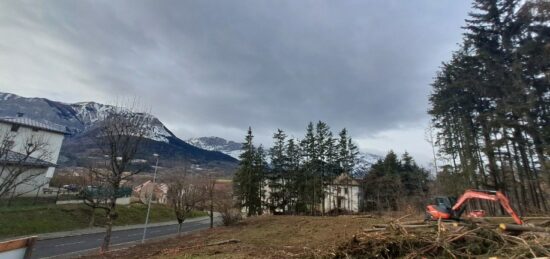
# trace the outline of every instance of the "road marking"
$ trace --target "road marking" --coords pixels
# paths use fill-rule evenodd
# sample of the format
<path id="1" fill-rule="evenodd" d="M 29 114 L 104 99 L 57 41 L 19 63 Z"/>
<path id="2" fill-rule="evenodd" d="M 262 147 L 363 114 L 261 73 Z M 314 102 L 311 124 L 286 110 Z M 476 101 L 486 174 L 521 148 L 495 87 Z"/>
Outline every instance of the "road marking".
<path id="1" fill-rule="evenodd" d="M 84 241 L 77 241 L 79 242 L 66 243 L 55 245 L 56 247 L 63 246 L 72 245 L 77 244 L 84 243 Z"/>
<path id="2" fill-rule="evenodd" d="M 137 236 L 143 235 L 143 233 L 138 233 L 134 234 L 128 235 L 128 237 Z"/>

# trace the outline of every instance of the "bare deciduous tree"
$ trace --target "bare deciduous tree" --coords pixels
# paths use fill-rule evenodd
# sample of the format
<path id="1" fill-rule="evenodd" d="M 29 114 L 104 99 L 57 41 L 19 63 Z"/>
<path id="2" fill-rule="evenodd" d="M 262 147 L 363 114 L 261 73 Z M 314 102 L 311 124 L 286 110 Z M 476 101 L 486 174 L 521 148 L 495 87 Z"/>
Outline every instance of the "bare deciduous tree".
<path id="1" fill-rule="evenodd" d="M 233 192 L 230 188 L 225 190 L 215 190 L 214 195 L 214 202 L 215 210 L 221 214 L 222 219 L 222 223 L 226 226 L 232 225 L 236 223 L 241 220 L 242 216 L 241 211 L 237 208 L 235 198 L 234 200 Z"/>
<path id="2" fill-rule="evenodd" d="M 216 190 L 215 188 L 216 184 L 216 178 L 214 174 L 208 174 L 205 178 L 205 195 L 206 195 L 205 199 L 208 203 L 209 214 L 210 220 L 210 228 L 213 228 L 214 224 L 214 204 L 216 196 L 215 194 Z"/>
<path id="3" fill-rule="evenodd" d="M 170 203 L 174 210 L 179 226 L 178 233 L 181 233 L 182 225 L 183 223 L 191 212 L 199 207 L 205 200 L 207 193 L 207 182 L 195 176 L 191 176 L 184 172 L 183 174 L 178 175 L 174 175 L 170 178 L 167 196 Z"/>
<path id="4" fill-rule="evenodd" d="M 105 210 L 106 216 L 106 231 L 100 251 L 104 252 L 108 250 L 110 245 L 113 222 L 117 218 L 116 207 L 116 201 L 120 194 L 121 186 L 121 181 L 125 180 L 132 176 L 141 172 L 143 168 L 137 168 L 131 165 L 143 141 L 150 130 L 152 118 L 150 115 L 143 113 L 137 113 L 128 108 L 115 107 L 103 118 L 98 129 L 98 134 L 94 139 L 103 155 L 105 156 L 107 170 L 94 173 L 97 182 L 101 184 L 95 192 L 99 194 L 96 198 L 92 197 L 88 198 L 88 204 L 92 204 L 98 208 Z"/>
<path id="5" fill-rule="evenodd" d="M 95 223 L 95 213 L 96 209 L 102 209 L 108 212 L 109 197 L 110 193 L 106 190 L 109 190 L 104 182 L 100 181 L 106 178 L 103 176 L 109 173 L 105 168 L 95 168 L 91 165 L 89 165 L 84 175 L 84 182 L 79 193 L 79 197 L 83 200 L 84 204 L 91 208 L 89 223 L 89 227 L 93 227 Z"/>
<path id="6" fill-rule="evenodd" d="M 10 131 L 0 133 L 0 198 L 4 198 L 11 195 L 11 198 L 34 191 L 45 185 L 47 181 L 35 181 L 39 176 L 44 174 L 44 170 L 36 170 L 37 167 L 47 168 L 54 165 L 48 162 L 52 155 L 48 147 L 48 143 L 44 136 L 39 134 L 32 134 L 23 137 L 21 142 L 18 146 L 16 142 L 16 135 Z M 23 191 L 16 193 L 17 186 L 27 185 L 27 189 Z"/>

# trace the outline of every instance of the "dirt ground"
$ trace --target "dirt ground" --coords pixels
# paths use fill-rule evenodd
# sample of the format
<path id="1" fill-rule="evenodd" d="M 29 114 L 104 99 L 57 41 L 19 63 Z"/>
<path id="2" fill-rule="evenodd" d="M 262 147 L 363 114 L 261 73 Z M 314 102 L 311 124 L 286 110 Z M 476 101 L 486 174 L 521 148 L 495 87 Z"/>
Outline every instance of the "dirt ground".
<path id="1" fill-rule="evenodd" d="M 316 217 L 304 216 L 260 216 L 247 219 L 237 225 L 229 227 L 223 227 L 202 231 L 189 235 L 135 246 L 127 249 L 116 251 L 106 254 L 103 258 L 293 258 L 316 257 L 330 254 L 333 249 L 343 241 L 349 240 L 355 234 L 364 228 L 368 228 L 375 224 L 389 221 L 392 218 L 386 217 L 367 218 L 359 216 Z M 240 242 L 220 245 L 211 245 L 215 242 L 236 239 Z M 97 258 L 96 254 L 93 258 Z"/>

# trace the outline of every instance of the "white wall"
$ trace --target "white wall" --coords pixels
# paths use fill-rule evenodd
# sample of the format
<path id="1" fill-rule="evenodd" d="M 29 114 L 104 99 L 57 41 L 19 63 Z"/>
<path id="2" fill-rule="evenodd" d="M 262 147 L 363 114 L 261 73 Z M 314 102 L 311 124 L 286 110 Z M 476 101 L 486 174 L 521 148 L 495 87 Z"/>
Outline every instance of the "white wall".
<path id="1" fill-rule="evenodd" d="M 49 185 L 49 180 L 51 179 L 45 177 L 46 175 L 47 168 L 34 168 L 26 171 L 21 175 L 20 174 L 19 179 L 23 179 L 29 176 L 36 176 L 29 181 L 23 184 L 18 185 L 15 190 L 16 195 L 23 194 L 20 196 L 26 197 L 31 196 L 35 196 L 37 192 L 39 192 L 39 196 L 43 194 L 42 188 L 47 188 Z"/>
<path id="2" fill-rule="evenodd" d="M 11 132 L 12 124 L 8 123 L 0 122 L 0 138 L 4 137 L 6 133 L 13 134 L 14 138 L 14 146 L 11 151 L 25 154 L 25 146 L 31 138 L 35 139 L 40 142 L 47 143 L 43 151 L 33 153 L 30 157 L 41 159 L 54 164 L 57 164 L 62 143 L 64 138 L 63 134 L 40 130 L 34 131 L 32 128 L 21 125 L 17 132 Z M 36 177 L 27 183 L 21 185 L 16 188 L 16 194 L 26 193 L 22 196 L 31 196 L 35 195 L 38 187 L 42 188 L 47 187 L 50 179 L 46 177 L 47 168 L 31 168 L 20 177 L 20 179 L 29 175 L 37 175 Z M 41 190 L 39 195 L 42 195 Z"/>
<path id="3" fill-rule="evenodd" d="M 34 131 L 32 128 L 21 125 L 17 132 L 11 132 L 12 124 L 0 122 L 0 136 L 4 136 L 5 132 L 14 134 L 14 140 L 15 144 L 12 150 L 13 151 L 21 153 L 25 153 L 24 152 L 25 145 L 28 139 L 32 138 L 37 139 L 42 142 L 47 143 L 45 150 L 48 154 L 48 156 L 43 155 L 44 152 L 38 152 L 30 156 L 36 158 L 40 158 L 49 162 L 56 164 L 58 159 L 62 143 L 64 138 L 63 134 L 48 131 L 40 130 Z"/>
<path id="4" fill-rule="evenodd" d="M 338 208 L 338 197 L 341 197 L 341 201 L 340 208 L 346 210 L 354 212 L 359 212 L 360 197 L 360 190 L 359 186 L 347 185 L 329 185 L 326 190 L 325 205 L 325 209 L 327 212 L 333 209 Z M 346 188 L 348 189 L 348 194 L 344 193 Z"/>

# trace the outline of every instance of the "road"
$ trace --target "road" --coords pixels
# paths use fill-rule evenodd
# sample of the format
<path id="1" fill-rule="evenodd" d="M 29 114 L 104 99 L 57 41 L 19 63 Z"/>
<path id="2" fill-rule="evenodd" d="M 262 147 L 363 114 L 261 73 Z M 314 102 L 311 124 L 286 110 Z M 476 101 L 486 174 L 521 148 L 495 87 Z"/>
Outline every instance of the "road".
<path id="1" fill-rule="evenodd" d="M 43 240 L 37 241 L 33 249 L 32 258 L 58 257 L 65 254 L 83 252 L 89 250 L 98 249 L 103 239 L 104 233 L 95 233 L 93 234 L 88 234 Z M 111 239 L 111 246 L 129 243 L 142 240 L 143 228 L 113 231 Z M 147 239 L 155 238 L 177 234 L 178 230 L 178 224 L 146 228 L 147 230 Z M 210 224 L 209 218 L 206 218 L 202 220 L 184 223 L 182 228 L 182 232 L 189 232 L 208 228 Z"/>

